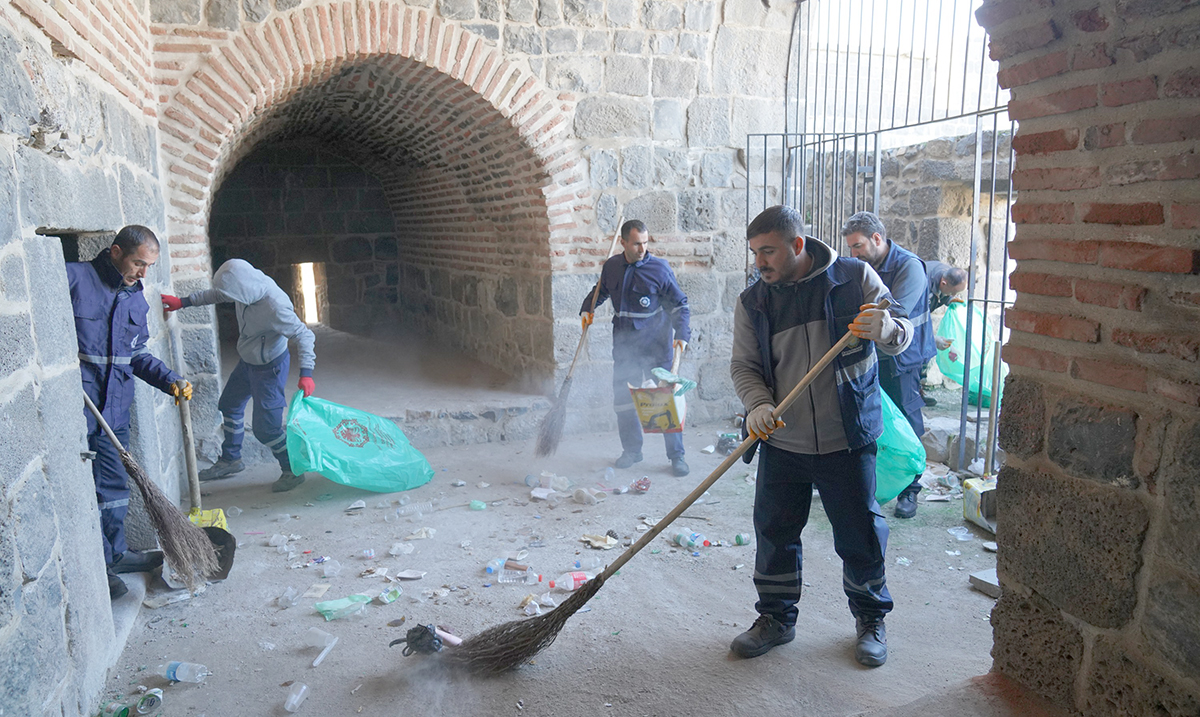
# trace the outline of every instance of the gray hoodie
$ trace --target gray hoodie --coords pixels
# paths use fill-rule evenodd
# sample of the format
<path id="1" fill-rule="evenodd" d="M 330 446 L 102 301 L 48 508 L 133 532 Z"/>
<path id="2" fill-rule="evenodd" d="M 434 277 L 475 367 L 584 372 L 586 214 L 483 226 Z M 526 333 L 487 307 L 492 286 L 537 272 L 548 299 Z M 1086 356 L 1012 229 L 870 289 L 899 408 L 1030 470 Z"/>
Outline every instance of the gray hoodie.
<path id="1" fill-rule="evenodd" d="M 214 274 L 213 288 L 194 292 L 183 300 L 183 307 L 206 305 L 230 301 L 235 302 L 239 329 L 238 352 L 242 360 L 251 365 L 266 365 L 288 351 L 288 338 L 297 340 L 301 376 L 310 376 L 315 366 L 314 334 L 297 315 L 289 297 L 270 277 L 244 260 L 232 259 L 225 262 Z"/>

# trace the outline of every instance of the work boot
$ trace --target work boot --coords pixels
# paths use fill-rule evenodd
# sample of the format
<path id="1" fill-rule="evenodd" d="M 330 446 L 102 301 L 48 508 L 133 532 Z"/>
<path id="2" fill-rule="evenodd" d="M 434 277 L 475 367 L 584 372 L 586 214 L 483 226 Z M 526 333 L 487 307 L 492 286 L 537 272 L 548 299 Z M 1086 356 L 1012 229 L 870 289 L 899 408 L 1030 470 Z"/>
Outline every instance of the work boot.
<path id="1" fill-rule="evenodd" d="M 123 596 L 128 592 L 128 588 L 122 579 L 109 568 L 107 572 L 108 585 L 110 593 L 110 599 L 115 600 Z"/>
<path id="2" fill-rule="evenodd" d="M 238 474 L 244 470 L 244 464 L 240 459 L 231 461 L 220 459 L 208 468 L 199 472 L 199 481 L 213 481 L 231 477 Z"/>
<path id="3" fill-rule="evenodd" d="M 643 459 L 642 453 L 638 452 L 623 451 L 620 457 L 616 460 L 614 464 L 616 468 L 625 469 L 630 467 L 634 464 L 642 461 Z"/>
<path id="4" fill-rule="evenodd" d="M 795 629 L 791 626 L 786 626 L 771 616 L 760 614 L 753 624 L 751 628 L 737 636 L 732 642 L 730 647 L 731 651 L 743 658 L 750 658 L 759 656 L 771 650 L 774 646 L 784 644 L 793 640 L 795 636 Z"/>
<path id="5" fill-rule="evenodd" d="M 675 476 L 680 476 L 680 477 L 688 475 L 690 471 L 689 467 L 682 456 L 681 456 L 671 459 L 672 469 Z"/>
<path id="6" fill-rule="evenodd" d="M 897 518 L 906 519 L 910 519 L 914 517 L 917 509 L 917 498 L 920 488 L 914 488 L 911 486 L 904 489 L 896 499 L 894 514 Z"/>
<path id="7" fill-rule="evenodd" d="M 923 402 L 925 407 L 933 407 L 937 406 L 937 400 L 931 396 L 922 395 Z"/>
<path id="8" fill-rule="evenodd" d="M 159 551 L 150 551 L 146 552 L 127 550 L 119 555 L 114 556 L 114 562 L 110 569 L 111 573 L 122 574 L 152 571 L 163 563 L 163 554 Z"/>
<path id="9" fill-rule="evenodd" d="M 886 661 L 887 655 L 886 631 L 882 616 L 868 618 L 860 617 L 856 619 L 857 627 L 857 641 L 855 651 L 856 660 L 864 666 L 873 667 L 882 666 Z"/>
<path id="10" fill-rule="evenodd" d="M 276 482 L 272 484 L 271 488 L 272 492 L 284 492 L 292 490 L 303 483 L 306 477 L 303 474 L 297 475 L 289 471 L 284 471 Z"/>

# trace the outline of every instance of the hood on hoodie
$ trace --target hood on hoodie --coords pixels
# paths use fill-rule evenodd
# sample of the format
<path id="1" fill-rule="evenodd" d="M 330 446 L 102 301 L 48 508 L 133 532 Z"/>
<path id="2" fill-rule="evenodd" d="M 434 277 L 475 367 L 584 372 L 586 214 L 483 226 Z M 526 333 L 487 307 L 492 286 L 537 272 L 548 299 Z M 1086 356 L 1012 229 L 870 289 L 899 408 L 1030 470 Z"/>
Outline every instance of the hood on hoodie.
<path id="1" fill-rule="evenodd" d="M 213 286 L 230 300 L 246 305 L 254 304 L 265 297 L 274 282 L 263 272 L 242 259 L 230 259 L 221 265 L 214 275 Z"/>

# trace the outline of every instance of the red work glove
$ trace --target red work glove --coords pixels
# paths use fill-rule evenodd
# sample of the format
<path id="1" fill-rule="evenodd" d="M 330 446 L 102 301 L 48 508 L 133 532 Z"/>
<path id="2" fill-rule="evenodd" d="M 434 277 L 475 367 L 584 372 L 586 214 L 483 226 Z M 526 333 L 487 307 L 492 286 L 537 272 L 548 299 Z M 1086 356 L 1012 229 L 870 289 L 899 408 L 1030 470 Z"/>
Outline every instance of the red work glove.
<path id="1" fill-rule="evenodd" d="M 311 397 L 315 389 L 315 383 L 312 377 L 300 377 L 297 388 L 304 392 L 305 397 Z"/>
<path id="2" fill-rule="evenodd" d="M 182 309 L 182 300 L 176 296 L 165 294 L 161 294 L 160 298 L 166 311 L 176 311 Z"/>

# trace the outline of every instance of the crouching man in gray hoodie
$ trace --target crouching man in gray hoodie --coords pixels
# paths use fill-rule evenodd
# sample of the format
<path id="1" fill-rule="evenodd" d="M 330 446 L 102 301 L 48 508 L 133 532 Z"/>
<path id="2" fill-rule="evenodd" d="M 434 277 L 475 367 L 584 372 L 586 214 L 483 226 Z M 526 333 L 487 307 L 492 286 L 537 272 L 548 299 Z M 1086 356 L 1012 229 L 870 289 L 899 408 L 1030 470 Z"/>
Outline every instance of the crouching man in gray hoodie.
<path id="1" fill-rule="evenodd" d="M 274 492 L 288 491 L 301 484 L 305 476 L 292 473 L 287 451 L 284 423 L 287 401 L 283 390 L 290 366 L 288 339 L 296 339 L 301 369 L 298 389 L 311 396 L 316 387 L 312 375 L 315 365 L 314 334 L 297 315 L 290 299 L 267 275 L 244 260 L 231 258 L 214 273 L 212 289 L 197 291 L 182 299 L 164 294 L 161 298 L 167 311 L 231 301 L 235 302 L 239 331 L 237 347 L 240 360 L 228 380 L 217 404 L 223 418 L 224 437 L 221 456 L 215 464 L 199 474 L 202 482 L 230 477 L 244 470 L 241 453 L 244 430 L 243 418 L 247 401 L 254 399 L 253 431 L 256 438 L 271 450 L 281 466 L 282 476 L 271 486 Z"/>

